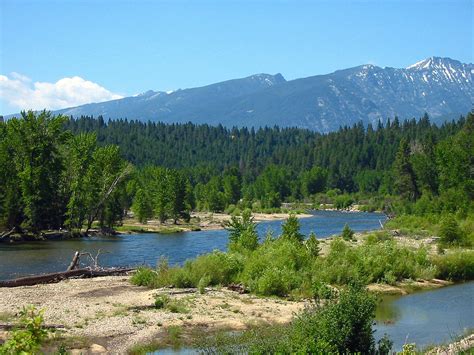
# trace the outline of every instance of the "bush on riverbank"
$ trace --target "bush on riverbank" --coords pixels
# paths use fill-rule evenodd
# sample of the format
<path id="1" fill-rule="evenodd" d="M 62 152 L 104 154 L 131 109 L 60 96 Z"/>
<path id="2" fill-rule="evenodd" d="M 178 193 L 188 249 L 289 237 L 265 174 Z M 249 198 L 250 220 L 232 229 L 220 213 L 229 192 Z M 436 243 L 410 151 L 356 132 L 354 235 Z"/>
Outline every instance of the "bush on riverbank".
<path id="1" fill-rule="evenodd" d="M 456 249 L 445 255 L 436 257 L 433 262 L 436 266 L 436 277 L 442 279 L 457 281 L 474 280 L 474 250 L 466 250 Z"/>
<path id="2" fill-rule="evenodd" d="M 386 240 L 369 237 L 363 244 L 357 247 L 352 247 L 347 243 L 339 239 L 332 241 L 328 255 L 324 258 L 317 259 L 313 266 L 312 274 L 314 279 L 331 284 L 343 285 L 355 280 L 365 283 L 384 283 L 393 284 L 404 279 L 429 278 L 433 278 L 435 270 L 428 257 L 427 251 L 423 248 L 416 250 L 411 249 L 397 245 L 392 239 Z"/>
<path id="3" fill-rule="evenodd" d="M 374 297 L 367 292 L 364 287 L 359 284 L 352 284 L 340 291 L 338 295 L 334 294 L 323 302 L 317 302 L 303 311 L 288 325 L 277 325 L 254 328 L 238 334 L 232 333 L 222 333 L 203 341 L 199 349 L 205 353 L 250 353 L 254 354 L 277 353 L 370 353 L 388 354 L 392 344 L 386 337 L 376 345 L 373 334 L 372 326 L 375 315 L 376 302 Z"/>
<path id="4" fill-rule="evenodd" d="M 335 285 L 346 285 L 355 281 L 365 284 L 374 283 L 394 284 L 406 279 L 430 279 L 436 277 L 453 280 L 474 280 L 473 251 L 456 252 L 449 251 L 444 255 L 433 257 L 429 255 L 427 249 L 423 247 L 416 249 L 400 245 L 387 233 L 381 231 L 369 234 L 362 243 L 347 242 L 340 238 L 333 239 L 325 256 L 315 253 L 307 242 L 284 234 L 278 238 L 268 236 L 264 242 L 250 248 L 243 247 L 233 248 L 228 252 L 215 251 L 185 262 L 183 266 L 170 267 L 165 260 L 161 260 L 156 270 L 139 269 L 132 279 L 133 284 L 155 287 L 173 286 L 178 287 L 198 287 L 202 289 L 207 286 L 224 285 L 235 283 L 241 284 L 252 293 L 265 296 L 312 297 L 316 285 L 323 283 Z M 295 230 L 294 221 L 290 218 L 283 230 L 290 230 L 299 236 L 299 230 Z M 234 235 L 231 242 L 239 244 L 239 235 Z"/>
<path id="5" fill-rule="evenodd" d="M 434 236 L 439 236 L 442 244 L 445 246 L 453 246 L 474 247 L 474 214 L 465 215 L 447 214 L 441 214 L 431 213 L 423 215 L 415 215 L 403 214 L 387 221 L 385 227 L 389 229 L 395 229 L 399 230 L 401 234 L 409 236 L 419 236 L 423 237 Z"/>

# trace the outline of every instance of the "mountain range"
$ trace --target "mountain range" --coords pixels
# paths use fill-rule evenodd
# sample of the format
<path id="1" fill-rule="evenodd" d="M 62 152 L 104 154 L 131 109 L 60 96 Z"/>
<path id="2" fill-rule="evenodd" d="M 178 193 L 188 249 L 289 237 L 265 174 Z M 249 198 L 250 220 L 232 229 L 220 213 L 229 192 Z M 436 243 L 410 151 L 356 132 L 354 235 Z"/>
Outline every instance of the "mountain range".
<path id="1" fill-rule="evenodd" d="M 134 96 L 106 102 L 88 104 L 55 111 L 76 117 L 83 115 L 102 116 L 106 119 L 126 118 L 144 121 L 159 121 L 167 123 L 178 123 L 189 122 L 216 125 L 221 124 L 228 127 L 237 126 L 294 126 L 324 132 L 333 131 L 344 125 L 351 125 L 360 121 L 373 124 L 397 116 L 402 119 L 422 116 L 426 112 L 434 122 L 455 118 L 472 110 L 474 99 L 473 81 L 474 65 L 447 58 L 431 57 L 405 68 L 383 68 L 370 64 L 337 71 L 332 73 L 287 81 L 282 75 L 257 74 L 244 78 L 231 80 L 200 87 L 169 92 L 150 91 Z"/>

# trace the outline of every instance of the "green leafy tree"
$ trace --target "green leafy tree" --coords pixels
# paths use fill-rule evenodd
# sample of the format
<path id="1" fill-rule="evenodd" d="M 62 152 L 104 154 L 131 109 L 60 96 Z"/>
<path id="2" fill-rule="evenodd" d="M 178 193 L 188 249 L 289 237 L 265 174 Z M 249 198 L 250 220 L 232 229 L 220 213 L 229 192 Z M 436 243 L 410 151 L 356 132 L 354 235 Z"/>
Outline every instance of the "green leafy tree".
<path id="1" fill-rule="evenodd" d="M 123 218 L 123 211 L 121 206 L 117 206 L 117 200 L 121 189 L 125 189 L 125 184 L 127 177 L 132 173 L 132 166 L 128 163 L 124 161 L 120 155 L 119 147 L 109 145 L 95 150 L 93 154 L 93 159 L 85 178 L 87 189 L 85 198 L 87 209 L 87 227 L 86 232 L 92 227 L 92 223 L 98 218 L 102 227 L 111 227 Z"/>
<path id="2" fill-rule="evenodd" d="M 48 112 L 44 111 L 38 114 L 31 111 L 21 113 L 21 118 L 13 118 L 6 123 L 9 137 L 8 142 L 11 154 L 11 159 L 18 178 L 18 187 L 21 193 L 22 214 L 24 215 L 23 226 L 35 232 L 43 229 L 58 228 L 62 223 L 62 214 L 63 210 L 60 178 L 63 167 L 63 161 L 61 157 L 61 147 L 66 141 L 69 136 L 62 128 L 66 118 L 62 116 L 53 116 Z"/>
<path id="3" fill-rule="evenodd" d="M 372 353 L 375 348 L 375 343 L 372 326 L 375 315 L 376 304 L 374 296 L 371 296 L 361 285 L 353 284 L 346 290 L 341 291 L 338 297 L 329 305 L 317 313 L 318 321 L 318 329 L 315 334 L 318 343 L 327 344 L 338 353 Z"/>
<path id="4" fill-rule="evenodd" d="M 287 219 L 282 225 L 282 237 L 285 238 L 299 242 L 302 242 L 304 239 L 304 235 L 300 233 L 300 224 L 297 217 L 293 214 L 290 214 L 290 215 Z"/>
<path id="5" fill-rule="evenodd" d="M 69 192 L 69 196 L 66 213 L 66 225 L 72 229 L 81 229 L 87 213 L 87 191 L 90 187 L 85 178 L 90 170 L 93 159 L 93 155 L 96 148 L 96 135 L 93 133 L 85 133 L 72 137 L 69 142 L 68 146 L 66 150 L 67 164 L 65 164 L 64 176 L 65 186 Z"/>
<path id="6" fill-rule="evenodd" d="M 141 223 L 146 223 L 149 219 L 153 217 L 153 206 L 152 201 L 148 194 L 140 187 L 135 193 L 134 200 L 132 206 L 132 210 L 137 218 Z"/>
<path id="7" fill-rule="evenodd" d="M 21 202 L 21 195 L 20 184 L 18 175 L 17 166 L 12 158 L 13 154 L 14 154 L 13 145 L 10 141 L 10 136 L 7 130 L 7 124 L 3 122 L 0 122 L 0 181 L 2 182 L 0 185 L 0 229 L 10 229 L 19 226 L 24 218 L 23 214 L 23 210 Z"/>
<path id="8" fill-rule="evenodd" d="M 436 144 L 434 135 L 430 134 L 424 141 L 418 151 L 411 156 L 411 162 L 416 178 L 416 183 L 420 190 L 436 194 L 438 193 L 438 173 L 436 163 L 436 157 L 435 150 Z"/>
<path id="9" fill-rule="evenodd" d="M 316 193 L 324 191 L 326 187 L 327 181 L 327 177 L 328 175 L 326 170 L 320 167 L 316 166 L 307 171 L 303 173 L 301 177 L 301 183 L 303 196 L 308 197 Z"/>
<path id="10" fill-rule="evenodd" d="M 175 224 L 180 217 L 185 215 L 186 211 L 186 183 L 184 178 L 181 173 L 173 169 L 168 171 L 168 179 L 167 177 L 169 197 L 167 198 L 168 202 L 168 208 L 169 216 L 174 220 Z"/>
<path id="11" fill-rule="evenodd" d="M 462 232 L 458 224 L 453 215 L 449 214 L 442 218 L 440 225 L 440 229 L 439 233 L 442 243 L 449 244 L 458 244 L 462 242 L 463 236 Z"/>
<path id="12" fill-rule="evenodd" d="M 242 249 L 247 250 L 255 250 L 258 245 L 258 235 L 256 231 L 256 225 L 250 211 L 247 210 L 242 213 L 242 217 L 236 216 L 232 216 L 230 220 L 226 222 L 224 226 L 229 233 L 229 250 L 234 251 L 238 251 Z"/>
<path id="13" fill-rule="evenodd" d="M 221 190 L 221 182 L 219 177 L 215 176 L 206 184 L 205 189 L 205 198 L 206 204 L 209 210 L 213 212 L 219 212 L 224 210 L 225 206 L 225 198 L 224 194 Z"/>
<path id="14" fill-rule="evenodd" d="M 454 188 L 465 193 L 466 197 L 471 201 L 474 200 L 474 113 L 469 113 L 465 123 L 460 131 L 456 135 L 441 142 L 436 148 L 437 165 L 439 173 L 439 182 L 441 192 Z"/>

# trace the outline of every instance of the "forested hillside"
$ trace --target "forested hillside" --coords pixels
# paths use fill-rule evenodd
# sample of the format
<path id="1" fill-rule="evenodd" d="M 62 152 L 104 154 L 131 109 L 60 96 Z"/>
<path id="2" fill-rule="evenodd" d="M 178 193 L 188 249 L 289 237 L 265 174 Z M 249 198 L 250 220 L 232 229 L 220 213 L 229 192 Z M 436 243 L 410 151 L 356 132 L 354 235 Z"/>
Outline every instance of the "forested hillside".
<path id="1" fill-rule="evenodd" d="M 356 200 L 364 199 L 372 208 L 401 211 L 436 212 L 470 211 L 474 197 L 473 167 L 474 147 L 474 115 L 470 112 L 467 117 L 440 127 L 431 124 L 428 117 L 401 123 L 397 119 L 377 127 L 357 125 L 324 136 L 307 130 L 270 128 L 255 130 L 192 125 L 174 125 L 121 121 L 112 121 L 105 123 L 103 119 L 83 118 L 72 120 L 45 112 L 38 114 L 29 112 L 0 124 L 0 224 L 4 230 L 15 228 L 34 232 L 65 227 L 72 230 L 90 229 L 95 221 L 102 227 L 113 227 L 119 223 L 130 208 L 143 223 L 150 218 L 158 218 L 162 221 L 188 219 L 191 210 L 231 211 L 251 208 L 255 210 L 278 208 L 284 202 L 302 201 L 316 203 L 333 203 L 337 207 L 346 207 Z"/>
<path id="2" fill-rule="evenodd" d="M 420 153 L 425 146 L 428 151 L 439 141 L 458 132 L 465 122 L 465 117 L 438 126 L 431 123 L 427 115 L 419 119 L 401 122 L 396 118 L 384 125 L 380 122 L 376 128 L 369 124 L 367 128 L 360 124 L 342 128 L 338 131 L 324 135 L 307 130 L 292 128 L 262 128 L 257 130 L 244 128 L 227 129 L 221 126 L 214 127 L 209 125 L 148 123 L 122 120 L 104 122 L 103 118 L 84 117 L 67 121 L 66 128 L 74 133 L 95 132 L 100 144 L 114 144 L 120 146 L 124 158 L 137 166 L 153 165 L 191 170 L 198 179 L 204 175 L 210 176 L 218 174 L 227 168 L 236 167 L 246 181 L 253 181 L 270 165 L 276 165 L 284 168 L 287 174 L 295 176 L 316 166 L 327 169 L 328 177 L 328 186 L 350 192 L 359 190 L 376 191 L 382 183 L 386 171 L 391 168 L 401 140 L 406 139 Z"/>

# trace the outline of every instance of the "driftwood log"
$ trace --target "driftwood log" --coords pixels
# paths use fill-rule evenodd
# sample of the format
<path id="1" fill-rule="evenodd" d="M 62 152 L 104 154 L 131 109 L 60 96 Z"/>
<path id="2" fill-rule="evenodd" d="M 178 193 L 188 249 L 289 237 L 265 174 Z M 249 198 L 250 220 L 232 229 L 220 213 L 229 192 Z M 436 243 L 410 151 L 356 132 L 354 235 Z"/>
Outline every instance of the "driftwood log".
<path id="1" fill-rule="evenodd" d="M 98 264 L 98 258 L 100 254 L 100 249 L 94 258 L 90 253 L 83 253 L 76 251 L 70 264 L 66 271 L 19 278 L 10 280 L 0 281 L 0 288 L 5 287 L 34 286 L 33 285 L 52 283 L 56 283 L 66 279 L 75 278 L 88 278 L 104 276 L 117 276 L 126 274 L 134 270 L 133 268 L 101 268 Z M 88 256 L 92 264 L 92 267 L 79 268 L 80 258 L 82 256 Z"/>
<path id="2" fill-rule="evenodd" d="M 95 270 L 90 268 L 85 268 L 81 269 L 77 269 L 63 272 L 52 273 L 35 276 L 18 278 L 12 280 L 0 281 L 0 287 L 8 287 L 31 286 L 39 284 L 55 283 L 70 278 L 89 278 L 103 276 L 117 276 L 127 274 L 135 269 L 129 268 L 113 268 L 99 269 Z"/>

